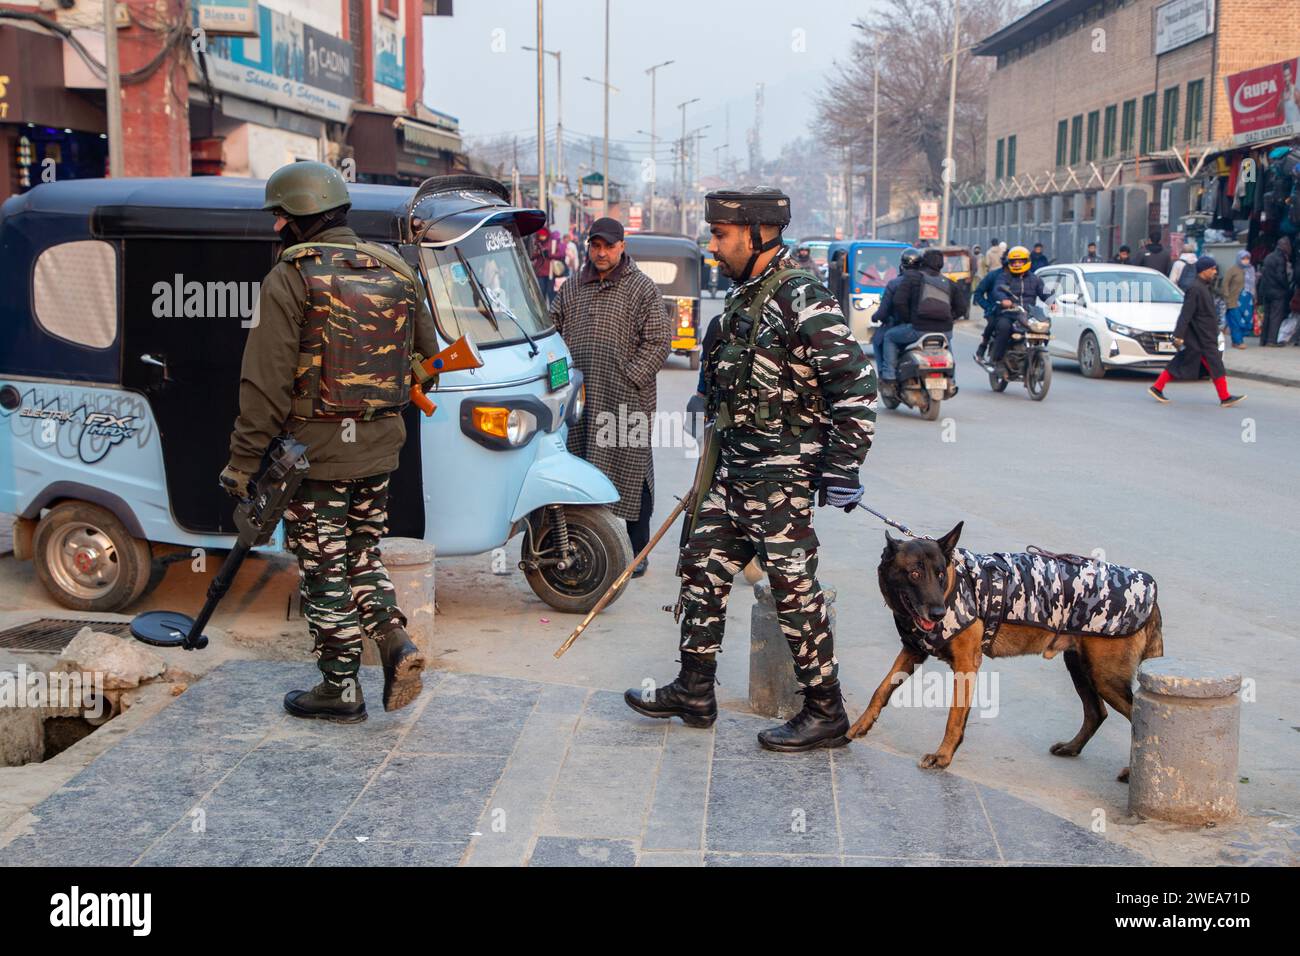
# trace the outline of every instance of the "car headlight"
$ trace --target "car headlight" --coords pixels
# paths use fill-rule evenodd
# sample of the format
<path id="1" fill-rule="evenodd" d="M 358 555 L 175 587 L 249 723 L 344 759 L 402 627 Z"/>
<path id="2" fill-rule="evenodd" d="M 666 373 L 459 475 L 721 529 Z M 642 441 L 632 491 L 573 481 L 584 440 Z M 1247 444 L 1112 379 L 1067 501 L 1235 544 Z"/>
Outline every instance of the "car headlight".
<path id="1" fill-rule="evenodd" d="M 1114 333 L 1133 338 L 1137 338 L 1142 334 L 1142 331 L 1120 323 L 1107 319 L 1106 323 L 1109 330 Z"/>
<path id="2" fill-rule="evenodd" d="M 538 427 L 536 415 L 522 409 L 483 405 L 471 409 L 471 425 L 484 435 L 504 441 L 512 447 L 518 447 L 528 443 Z"/>

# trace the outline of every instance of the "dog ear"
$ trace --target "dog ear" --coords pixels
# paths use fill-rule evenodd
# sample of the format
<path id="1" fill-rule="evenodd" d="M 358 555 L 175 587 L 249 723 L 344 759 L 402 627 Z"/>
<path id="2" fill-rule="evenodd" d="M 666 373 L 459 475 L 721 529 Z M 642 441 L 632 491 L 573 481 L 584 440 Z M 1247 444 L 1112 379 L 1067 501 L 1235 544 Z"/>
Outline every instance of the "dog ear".
<path id="1" fill-rule="evenodd" d="M 885 533 L 886 539 L 886 544 L 883 555 L 886 560 L 896 554 L 901 543 L 901 539 L 894 539 L 887 530 Z"/>
<path id="2" fill-rule="evenodd" d="M 944 553 L 945 557 L 951 557 L 952 553 L 956 546 L 960 537 L 964 522 L 959 522 L 956 526 L 938 540 L 938 544 Z"/>

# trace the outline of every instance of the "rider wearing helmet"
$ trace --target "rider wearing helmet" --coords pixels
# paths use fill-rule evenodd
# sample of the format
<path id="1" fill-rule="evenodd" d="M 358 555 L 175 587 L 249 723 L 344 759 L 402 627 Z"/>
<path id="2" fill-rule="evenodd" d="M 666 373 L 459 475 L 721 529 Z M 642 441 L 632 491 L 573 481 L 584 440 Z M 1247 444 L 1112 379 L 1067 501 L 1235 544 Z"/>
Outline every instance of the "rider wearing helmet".
<path id="1" fill-rule="evenodd" d="M 882 367 L 885 335 L 886 330 L 898 322 L 897 312 L 894 307 L 895 292 L 909 271 L 919 268 L 922 257 L 922 251 L 914 247 L 908 247 L 901 252 L 899 273 L 888 281 L 883 292 L 877 309 L 872 319 L 880 325 L 874 330 L 871 343 L 877 370 Z"/>
<path id="2" fill-rule="evenodd" d="M 882 390 L 896 388 L 896 373 L 898 357 L 901 350 L 929 333 L 941 333 L 950 337 L 954 321 L 965 315 L 968 305 L 963 289 L 943 275 L 944 255 L 938 248 L 926 248 L 922 254 L 919 267 L 907 271 L 896 289 L 892 309 L 897 322 L 880 337 L 881 342 L 877 352 L 880 356 L 880 378 Z"/>
<path id="3" fill-rule="evenodd" d="M 806 243 L 802 243 L 797 246 L 795 254 L 795 263 L 798 268 L 807 270 L 816 276 L 820 275 L 816 261 L 812 257 L 810 248 Z"/>
<path id="4" fill-rule="evenodd" d="M 1003 310 L 1009 310 L 1018 306 L 1029 312 L 1038 300 L 1046 301 L 1045 287 L 1040 277 L 1031 270 L 1031 254 L 1023 245 L 1018 245 L 1009 250 L 1004 259 L 1002 275 L 995 284 L 992 299 Z M 1010 340 L 1014 318 L 1009 312 L 1003 311 L 995 319 L 989 363 L 995 365 L 1003 359 Z"/>

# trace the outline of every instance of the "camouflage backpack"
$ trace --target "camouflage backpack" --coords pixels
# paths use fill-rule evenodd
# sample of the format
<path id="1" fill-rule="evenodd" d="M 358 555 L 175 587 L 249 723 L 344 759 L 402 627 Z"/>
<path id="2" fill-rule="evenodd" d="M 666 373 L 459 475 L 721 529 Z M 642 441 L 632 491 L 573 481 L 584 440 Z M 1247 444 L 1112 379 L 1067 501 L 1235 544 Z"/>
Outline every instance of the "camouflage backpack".
<path id="1" fill-rule="evenodd" d="M 418 307 L 416 279 L 406 263 L 390 252 L 371 244 L 302 243 L 285 250 L 280 260 L 293 262 L 307 284 L 306 310 L 293 389 L 292 416 L 301 420 L 338 421 L 347 418 L 371 419 L 400 413 L 409 400 L 410 356 Z"/>

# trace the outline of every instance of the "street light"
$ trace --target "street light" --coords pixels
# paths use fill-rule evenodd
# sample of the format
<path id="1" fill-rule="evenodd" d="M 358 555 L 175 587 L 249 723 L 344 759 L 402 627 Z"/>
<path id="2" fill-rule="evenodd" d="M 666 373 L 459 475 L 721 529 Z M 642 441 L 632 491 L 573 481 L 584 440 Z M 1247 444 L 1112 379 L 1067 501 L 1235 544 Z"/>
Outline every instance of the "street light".
<path id="1" fill-rule="evenodd" d="M 557 167 L 558 175 L 567 185 L 567 171 L 564 165 L 562 113 L 562 51 L 542 50 L 541 52 L 554 57 L 557 65 Z M 523 51 L 537 52 L 538 47 L 524 46 Z"/>
<path id="2" fill-rule="evenodd" d="M 943 183 L 940 240 L 943 246 L 949 245 L 949 209 L 953 160 L 952 155 L 953 146 L 960 29 L 960 0 L 954 0 L 954 27 L 952 40 L 950 90 L 948 106 L 945 160 L 942 176 Z"/>
<path id="3" fill-rule="evenodd" d="M 652 90 L 651 103 L 651 128 L 650 132 L 652 168 L 654 175 L 650 181 L 649 196 L 650 211 L 649 216 L 649 227 L 651 232 L 655 230 L 655 192 L 658 173 L 656 149 L 656 120 L 655 116 L 656 102 L 656 71 L 676 61 L 670 59 L 648 68 L 644 71 L 651 77 Z"/>
<path id="4" fill-rule="evenodd" d="M 537 0 L 536 19 L 537 46 L 533 48 L 537 55 L 537 129 L 538 143 L 537 147 L 538 169 L 538 200 L 540 208 L 549 216 L 549 208 L 545 158 L 544 83 L 543 0 Z"/>

